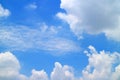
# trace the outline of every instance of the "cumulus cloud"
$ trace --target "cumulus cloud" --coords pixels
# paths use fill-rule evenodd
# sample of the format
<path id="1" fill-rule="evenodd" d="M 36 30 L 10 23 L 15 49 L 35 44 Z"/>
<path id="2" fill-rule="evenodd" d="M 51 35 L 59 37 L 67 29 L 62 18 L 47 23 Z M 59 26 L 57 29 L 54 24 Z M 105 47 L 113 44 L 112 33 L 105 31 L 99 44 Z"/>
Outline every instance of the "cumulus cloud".
<path id="1" fill-rule="evenodd" d="M 65 13 L 61 13 L 60 11 L 57 15 L 59 18 L 65 21 L 69 24 L 71 29 L 78 37 L 82 37 L 82 33 L 85 32 L 89 34 L 96 34 L 105 33 L 106 36 L 111 39 L 118 41 L 120 41 L 120 36 L 119 38 L 120 32 L 119 33 L 120 27 L 120 8 L 119 10 L 120 6 L 120 1 L 118 0 L 111 1 L 109 0 L 99 0 L 101 1 L 93 0 L 92 1 L 86 0 L 88 1 L 84 0 L 61 0 L 61 5 L 59 6 L 67 12 Z"/>
<path id="2" fill-rule="evenodd" d="M 32 76 L 31 74 L 30 80 L 48 80 L 48 78 L 47 74 L 44 70 L 38 71 L 37 71 L 33 69 L 32 72 Z"/>
<path id="3" fill-rule="evenodd" d="M 51 73 L 49 78 L 47 74 L 44 70 L 39 71 L 33 70 L 32 71 L 32 75 L 30 76 L 30 80 L 78 80 L 80 79 L 75 78 L 73 70 L 73 68 L 67 65 L 62 66 L 59 62 L 55 62 L 55 67 L 54 67 L 52 72 Z"/>
<path id="4" fill-rule="evenodd" d="M 31 49 L 39 50 L 56 51 L 60 52 L 60 53 L 75 51 L 73 52 L 77 51 L 81 50 L 80 49 L 78 45 L 73 41 L 64 37 L 58 36 L 60 29 L 57 27 L 52 26 L 48 27 L 47 25 L 42 25 L 41 27 L 37 28 L 30 28 L 26 26 L 13 26 L 15 27 L 9 26 L 4 26 L 0 27 L 0 43 L 1 41 L 0 45 L 4 45 L 4 47 L 8 48 L 10 51 L 15 50 L 19 50 L 23 51 Z"/>
<path id="5" fill-rule="evenodd" d="M 3 8 L 3 7 L 0 3 L 0 17 L 6 17 L 10 15 L 10 11 L 7 9 Z"/>
<path id="6" fill-rule="evenodd" d="M 17 59 L 13 54 L 9 52 L 4 52 L 6 53 L 0 53 L 0 80 L 27 80 L 27 78 L 23 75 L 19 73 L 20 67 L 19 61 Z"/>
<path id="7" fill-rule="evenodd" d="M 47 77 L 46 71 L 45 73 L 44 70 L 38 71 L 37 71 L 33 69 L 32 72 L 31 76 L 29 77 L 27 77 L 27 76 L 20 73 L 20 69 L 21 67 L 19 62 L 15 55 L 14 55 L 10 52 L 6 52 L 4 53 L 0 53 L 0 80 L 48 80 Z"/>
<path id="8" fill-rule="evenodd" d="M 52 72 L 51 73 L 49 78 L 48 74 L 43 70 L 40 70 L 40 71 L 33 69 L 32 72 L 31 76 L 27 76 L 20 73 L 20 69 L 21 67 L 18 59 L 10 52 L 0 53 L 0 79 L 3 80 L 119 80 L 120 78 L 120 53 L 115 52 L 113 53 L 102 51 L 98 52 L 93 46 L 89 46 L 90 51 L 85 51 L 85 53 L 88 57 L 88 65 L 84 68 L 82 72 L 80 72 L 81 76 L 77 77 L 74 75 L 74 71 L 73 67 L 66 65 L 62 65 L 58 62 L 55 62 L 55 65 Z"/>
<path id="9" fill-rule="evenodd" d="M 55 64 L 55 68 L 53 70 L 51 74 L 51 80 L 75 80 L 74 77 L 73 71 L 71 67 L 66 65 L 64 66 L 63 67 L 60 63 L 56 62 Z"/>
<path id="10" fill-rule="evenodd" d="M 89 46 L 90 51 L 89 52 L 87 51 L 84 52 L 87 54 L 89 63 L 86 67 L 82 72 L 83 76 L 82 76 L 81 80 L 118 80 L 120 79 L 119 75 L 120 77 L 120 70 L 119 72 L 120 66 L 120 53 L 114 52 L 115 53 L 104 52 L 106 51 L 101 51 L 98 53 L 93 46 Z"/>
<path id="11" fill-rule="evenodd" d="M 21 67 L 19 62 L 17 58 L 10 52 L 6 52 L 4 53 L 0 53 L 0 80 L 57 80 L 55 79 L 60 80 L 75 80 L 74 77 L 73 71 L 71 67 L 66 65 L 64 66 L 63 67 L 60 63 L 56 62 L 55 65 L 55 67 L 52 72 L 51 75 L 51 79 L 49 78 L 47 74 L 44 70 L 38 71 L 34 69 L 33 68 L 32 73 L 30 77 L 28 77 L 24 75 L 19 72 L 20 71 L 20 67 Z"/>

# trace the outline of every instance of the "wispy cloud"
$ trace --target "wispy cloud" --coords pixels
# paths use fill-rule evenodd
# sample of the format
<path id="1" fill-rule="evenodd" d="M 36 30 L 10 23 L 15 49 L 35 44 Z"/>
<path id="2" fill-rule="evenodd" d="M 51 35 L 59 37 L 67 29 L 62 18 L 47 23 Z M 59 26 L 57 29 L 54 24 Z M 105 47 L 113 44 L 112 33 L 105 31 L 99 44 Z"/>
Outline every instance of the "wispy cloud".
<path id="1" fill-rule="evenodd" d="M 38 6 L 34 3 L 31 3 L 25 6 L 25 8 L 29 10 L 33 10 L 37 9 Z"/>
<path id="2" fill-rule="evenodd" d="M 0 44 L 1 46 L 5 46 L 7 48 L 11 50 L 20 50 L 22 51 L 31 49 L 40 50 L 55 51 L 64 52 L 79 51 L 80 49 L 80 47 L 73 41 L 64 37 L 58 36 L 58 34 L 60 30 L 60 29 L 61 28 L 52 26 L 48 27 L 48 26 L 44 24 L 44 25 L 40 26 L 42 27 L 36 28 L 32 28 L 25 26 L 6 26 L 6 27 L 4 26 L 0 27 L 0 39 L 1 43 Z"/>

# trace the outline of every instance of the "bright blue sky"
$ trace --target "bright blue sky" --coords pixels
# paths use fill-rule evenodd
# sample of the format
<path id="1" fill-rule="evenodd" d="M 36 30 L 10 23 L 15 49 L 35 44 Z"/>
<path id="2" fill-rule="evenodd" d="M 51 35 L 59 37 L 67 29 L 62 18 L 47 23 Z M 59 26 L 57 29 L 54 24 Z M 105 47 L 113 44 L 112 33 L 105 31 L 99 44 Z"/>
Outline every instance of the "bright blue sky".
<path id="1" fill-rule="evenodd" d="M 88 46 L 92 46 L 95 47 L 98 52 L 104 50 L 109 52 L 112 56 L 114 51 L 120 53 L 120 36 L 119 38 L 120 32 L 119 33 L 120 27 L 120 10 L 119 12 L 120 5 L 119 7 L 120 1 L 116 0 L 112 2 L 108 0 L 107 1 L 101 0 L 103 1 L 98 1 L 94 0 L 89 2 L 88 1 L 80 0 L 46 0 L 0 0 L 0 12 L 1 10 L 0 17 L 0 53 L 4 52 L 4 53 L 8 51 L 15 56 L 17 60 L 18 60 L 21 67 L 20 72 L 18 73 L 26 75 L 25 76 L 29 77 L 31 74 L 31 69 L 35 69 L 39 71 L 43 69 L 45 70 L 48 76 L 50 76 L 52 71 L 53 71 L 54 65 L 55 62 L 59 62 L 59 64 L 66 65 L 68 65 L 74 68 L 74 72 L 75 76 L 77 76 L 81 77 L 82 73 L 82 71 L 87 67 L 85 66 L 90 65 L 90 56 L 87 56 L 84 52 L 85 50 L 89 51 Z M 86 80 L 91 78 L 90 77 L 86 78 L 83 77 L 82 80 Z M 89 53 L 92 55 L 92 52 Z M 3 64 L 1 63 L 0 63 L 1 66 Z M 90 50 L 94 50 L 90 48 Z M 96 80 L 96 78 L 92 79 Z M 115 79 L 118 80 L 118 78 Z"/>

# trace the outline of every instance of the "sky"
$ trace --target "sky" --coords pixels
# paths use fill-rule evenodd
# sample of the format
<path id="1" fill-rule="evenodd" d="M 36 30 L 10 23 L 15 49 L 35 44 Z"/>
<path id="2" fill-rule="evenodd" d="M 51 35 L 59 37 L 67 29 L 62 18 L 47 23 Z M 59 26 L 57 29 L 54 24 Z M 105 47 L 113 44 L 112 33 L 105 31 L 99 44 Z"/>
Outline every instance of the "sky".
<path id="1" fill-rule="evenodd" d="M 120 1 L 118 0 L 87 0 L 19 0 L 0 0 L 0 80 L 120 80 Z"/>

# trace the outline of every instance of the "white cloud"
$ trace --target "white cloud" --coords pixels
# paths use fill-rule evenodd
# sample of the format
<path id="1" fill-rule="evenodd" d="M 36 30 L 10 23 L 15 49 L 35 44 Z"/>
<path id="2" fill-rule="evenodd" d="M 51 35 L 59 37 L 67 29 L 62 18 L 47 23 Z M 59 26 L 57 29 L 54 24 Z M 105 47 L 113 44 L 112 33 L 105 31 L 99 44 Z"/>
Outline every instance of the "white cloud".
<path id="1" fill-rule="evenodd" d="M 56 62 L 55 64 L 55 68 L 53 70 L 51 74 L 51 80 L 75 80 L 74 77 L 73 71 L 72 68 L 66 65 L 64 66 L 63 67 L 60 63 Z"/>
<path id="2" fill-rule="evenodd" d="M 119 18 L 120 14 L 120 1 L 118 0 L 111 1 L 109 0 L 99 0 L 101 1 L 94 0 L 90 1 L 82 0 L 61 0 L 61 8 L 65 10 L 66 12 L 67 13 L 63 13 L 59 12 L 57 15 L 59 18 L 65 21 L 69 24 L 72 31 L 79 37 L 81 37 L 82 33 L 85 32 L 91 34 L 96 34 L 105 33 L 105 34 L 108 38 L 113 39 L 119 41 L 120 41 L 120 36 L 119 38 L 120 32 L 119 33 L 120 27 L 120 16 Z"/>
<path id="3" fill-rule="evenodd" d="M 37 9 L 38 6 L 34 3 L 30 3 L 32 4 L 28 4 L 25 8 L 30 10 L 34 10 Z"/>
<path id="4" fill-rule="evenodd" d="M 88 64 L 85 68 L 84 70 L 83 68 L 82 75 L 78 77 L 77 77 L 74 75 L 73 68 L 67 65 L 62 66 L 61 64 L 57 62 L 55 63 L 55 67 L 52 72 L 51 75 L 51 79 L 49 80 L 119 80 L 120 78 L 120 53 L 115 52 L 113 53 L 102 51 L 101 50 L 99 54 L 97 50 L 96 52 L 96 50 L 93 46 L 89 46 L 90 51 L 85 51 L 85 52 L 88 57 Z"/>
<path id="5" fill-rule="evenodd" d="M 0 17 L 6 17 L 10 15 L 10 11 L 8 9 L 4 9 L 2 5 L 0 3 Z"/>
<path id="6" fill-rule="evenodd" d="M 31 74 L 30 80 L 78 80 L 80 79 L 75 78 L 73 70 L 73 68 L 67 65 L 62 66 L 59 62 L 55 62 L 55 67 L 54 67 L 52 72 L 51 73 L 49 78 L 47 75 L 47 73 L 43 70 L 40 71 L 32 70 L 32 76 Z"/>
<path id="7" fill-rule="evenodd" d="M 19 50 L 23 51 L 31 49 L 40 50 L 55 51 L 59 52 L 59 54 L 66 52 L 77 51 L 81 50 L 80 49 L 78 45 L 73 41 L 68 39 L 67 38 L 58 36 L 58 34 L 60 30 L 60 28 L 59 27 L 55 27 L 53 26 L 49 27 L 46 25 L 42 25 L 41 27 L 37 28 L 30 28 L 26 26 L 13 26 L 15 27 L 9 26 L 0 27 L 0 41 L 1 41 L 0 45 L 5 45 L 3 46 L 7 48 L 11 51 L 12 50 Z"/>
<path id="8" fill-rule="evenodd" d="M 86 51 L 84 52 L 87 53 L 88 57 L 88 59 L 89 63 L 86 67 L 82 72 L 83 74 L 83 78 L 82 76 L 81 80 L 118 80 L 120 79 L 119 75 L 120 77 L 120 70 L 119 72 L 120 66 L 120 54 L 116 52 L 112 53 L 107 52 L 103 51 L 100 51 L 100 53 L 97 52 L 94 47 L 90 46 L 89 45 L 90 52 Z"/>
<path id="9" fill-rule="evenodd" d="M 43 70 L 40 71 L 32 70 L 32 74 L 30 78 L 30 80 L 48 80 L 48 77 L 45 71 Z"/>
<path id="10" fill-rule="evenodd" d="M 51 75 L 51 79 L 49 79 L 47 74 L 44 70 L 38 71 L 34 69 L 33 68 L 32 73 L 30 77 L 28 77 L 24 75 L 20 74 L 20 67 L 21 67 L 19 62 L 17 58 L 10 52 L 6 52 L 4 53 L 0 53 L 0 80 L 57 80 L 55 79 L 60 80 L 75 80 L 74 77 L 73 71 L 71 67 L 66 65 L 64 66 L 63 67 L 60 63 L 56 62 L 55 65 L 55 67 L 52 72 Z"/>
<path id="11" fill-rule="evenodd" d="M 120 80 L 120 65 L 119 65 L 115 68 L 115 73 L 114 71 L 111 79 L 112 80 Z"/>
<path id="12" fill-rule="evenodd" d="M 30 77 L 27 77 L 27 76 L 20 73 L 20 67 L 21 67 L 19 62 L 17 58 L 11 53 L 10 52 L 0 53 L 0 80 L 119 80 L 120 78 L 120 53 L 115 52 L 113 53 L 102 51 L 101 50 L 99 54 L 93 46 L 89 46 L 90 51 L 85 51 L 85 52 L 88 57 L 88 65 L 83 69 L 82 74 L 81 76 L 77 77 L 74 74 L 74 69 L 71 67 L 67 65 L 62 65 L 58 62 L 55 62 L 55 68 L 54 66 L 52 73 L 51 71 L 50 78 L 47 73 L 43 70 L 38 71 L 34 69 L 33 68 L 32 73 Z"/>
<path id="13" fill-rule="evenodd" d="M 27 78 L 23 75 L 19 73 L 20 67 L 19 61 L 17 59 L 13 54 L 9 52 L 4 52 L 6 53 L 0 53 L 0 80 L 26 80 Z"/>

